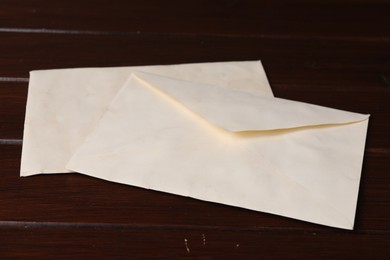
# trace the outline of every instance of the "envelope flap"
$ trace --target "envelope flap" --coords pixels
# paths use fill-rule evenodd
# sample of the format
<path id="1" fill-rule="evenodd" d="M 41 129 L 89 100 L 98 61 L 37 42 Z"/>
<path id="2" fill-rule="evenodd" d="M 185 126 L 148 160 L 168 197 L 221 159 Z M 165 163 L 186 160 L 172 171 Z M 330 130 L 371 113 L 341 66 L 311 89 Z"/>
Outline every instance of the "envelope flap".
<path id="1" fill-rule="evenodd" d="M 147 85 L 160 94 L 166 95 L 174 101 L 179 103 L 188 109 L 202 117 L 210 123 L 231 132 L 254 131 L 265 131 L 283 129 L 288 129 L 324 125 L 329 125 L 346 124 L 361 121 L 367 119 L 368 115 L 360 114 L 293 101 L 277 98 L 258 95 L 252 95 L 247 93 L 234 90 L 230 90 L 217 86 L 190 82 L 142 72 L 137 72 L 133 74 L 136 79 Z"/>

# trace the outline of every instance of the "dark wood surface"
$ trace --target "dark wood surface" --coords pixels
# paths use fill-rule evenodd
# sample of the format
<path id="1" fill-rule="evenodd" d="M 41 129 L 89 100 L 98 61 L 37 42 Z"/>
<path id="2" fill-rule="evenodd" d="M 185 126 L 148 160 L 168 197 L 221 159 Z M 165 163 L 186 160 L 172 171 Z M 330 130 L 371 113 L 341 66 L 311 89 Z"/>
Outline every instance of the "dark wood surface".
<path id="1" fill-rule="evenodd" d="M 390 1 L 336 0 L 259 1 L 218 0 L 210 1 L 179 1 L 51 0 L 2 0 L 0 7 L 0 257 L 38 258 L 47 257 L 84 257 L 217 259 L 280 258 L 390 258 Z M 358 112 L 371 114 L 354 231 L 345 231 L 281 217 L 108 182 L 77 174 L 20 178 L 19 173 L 24 117 L 29 70 L 93 66 L 120 66 L 242 60 L 262 60 L 275 96 Z"/>

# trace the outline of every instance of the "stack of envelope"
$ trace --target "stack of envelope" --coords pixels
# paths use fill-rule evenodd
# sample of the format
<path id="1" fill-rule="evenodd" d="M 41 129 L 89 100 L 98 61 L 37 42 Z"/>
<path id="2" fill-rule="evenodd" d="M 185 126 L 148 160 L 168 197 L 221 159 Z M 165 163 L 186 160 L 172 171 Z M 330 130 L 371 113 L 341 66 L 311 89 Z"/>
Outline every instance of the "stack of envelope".
<path id="1" fill-rule="evenodd" d="M 274 214 L 339 228 L 353 229 L 368 121 L 368 115 L 349 112 L 274 97 L 260 61 L 245 61 L 153 66 L 67 69 L 32 71 L 30 75 L 21 164 L 21 176 L 57 173 L 76 172 L 111 181 Z"/>

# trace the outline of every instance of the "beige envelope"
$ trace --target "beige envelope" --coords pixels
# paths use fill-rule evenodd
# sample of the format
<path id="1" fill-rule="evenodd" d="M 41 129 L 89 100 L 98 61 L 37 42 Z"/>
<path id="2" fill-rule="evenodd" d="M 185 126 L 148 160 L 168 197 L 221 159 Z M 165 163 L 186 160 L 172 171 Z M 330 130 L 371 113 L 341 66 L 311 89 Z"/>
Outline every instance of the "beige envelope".
<path id="1" fill-rule="evenodd" d="M 42 173 L 53 173 L 70 172 L 65 167 L 72 154 L 88 134 L 104 112 L 108 104 L 128 78 L 133 71 L 143 71 L 201 83 L 221 85 L 228 89 L 238 89 L 245 92 L 261 95 L 272 96 L 272 92 L 263 69 L 259 61 L 245 61 L 241 62 L 223 62 L 156 66 L 67 69 L 34 71 L 30 72 L 30 78 L 24 132 L 21 166 L 21 176 L 27 176 Z"/>
<path id="2" fill-rule="evenodd" d="M 274 98 L 259 61 L 245 62 L 230 62 L 138 67 L 72 69 L 37 71 L 31 72 L 25 124 L 21 166 L 21 177 L 42 173 L 55 173 L 76 171 L 104 179 L 172 193 L 281 215 L 326 225 L 350 229 L 353 227 L 368 118 L 368 116 Z"/>
<path id="3" fill-rule="evenodd" d="M 330 226 L 348 229 L 353 228 L 368 120 L 368 115 L 357 114 L 308 104 L 275 98 L 262 92 L 245 91 L 245 86 L 227 88 L 223 85 L 194 82 L 170 77 L 135 71 L 111 101 L 94 127 L 89 127 L 85 139 L 79 147 L 73 150 L 66 168 L 75 171 L 107 180 L 239 207 L 276 214 Z M 75 113 L 81 109 L 75 108 Z"/>

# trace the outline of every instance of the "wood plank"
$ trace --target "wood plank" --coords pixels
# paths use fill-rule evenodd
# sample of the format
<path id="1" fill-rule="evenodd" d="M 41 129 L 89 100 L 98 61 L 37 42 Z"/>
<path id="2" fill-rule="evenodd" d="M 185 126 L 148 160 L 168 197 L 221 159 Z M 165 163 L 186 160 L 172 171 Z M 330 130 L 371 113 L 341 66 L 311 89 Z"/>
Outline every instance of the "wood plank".
<path id="1" fill-rule="evenodd" d="M 142 257 L 164 259 L 208 259 L 221 258 L 244 259 L 273 258 L 312 258 L 331 259 L 335 258 L 348 259 L 385 259 L 390 253 L 389 245 L 390 237 L 389 233 L 378 233 L 370 234 L 355 232 L 309 232 L 289 230 L 261 230 L 251 231 L 245 230 L 201 229 L 186 229 L 163 227 L 101 226 L 97 225 L 72 227 L 59 225 L 23 224 L 16 226 L 0 226 L 0 248 L 2 257 L 37 258 L 55 258 L 59 257 L 74 258 L 93 258 L 97 256 L 104 258 L 110 257 L 121 258 L 138 258 Z"/>
<path id="2" fill-rule="evenodd" d="M 0 77 L 16 77 L 27 78 L 29 70 L 71 67 L 121 66 L 181 63 L 262 59 L 272 83 L 276 80 L 296 84 L 318 82 L 318 78 L 330 77 L 332 82 L 341 81 L 347 84 L 351 84 L 371 82 L 377 86 L 388 87 L 390 75 L 390 48 L 387 42 L 357 42 L 314 39 L 310 40 L 294 39 L 264 39 L 245 37 L 211 36 L 204 37 L 192 36 L 146 35 L 67 35 L 16 33 L 0 33 L 0 48 L 8 51 L 0 53 Z M 273 77 L 282 73 L 283 77 Z"/>
<path id="3" fill-rule="evenodd" d="M 381 0 L 363 1 L 359 0 L 341 1 L 314 1 L 304 0 L 294 1 L 278 0 L 274 1 L 242 0 L 223 0 L 217 1 L 197 0 L 181 1 L 177 0 L 163 1 L 152 0 L 134 1 L 84 0 L 85 1 L 67 0 L 54 0 L 50 1 L 38 0 L 25 1 L 21 0 L 3 0 L 0 4 L 1 15 L 0 20 L 1 27 L 6 28 L 54 29 L 54 32 L 61 33 L 61 30 L 71 30 L 75 33 L 86 31 L 122 32 L 200 34 L 211 35 L 254 35 L 258 37 L 301 37 L 310 38 L 315 37 L 326 38 L 330 37 L 361 40 L 369 38 L 379 40 L 389 40 L 390 33 L 388 29 L 389 25 L 388 16 L 390 5 L 389 1 Z"/>
<path id="4" fill-rule="evenodd" d="M 27 96 L 27 83 L 13 82 L 0 82 L 0 140 L 5 139 L 22 139 L 23 135 L 23 130 L 25 109 Z"/>
<path id="5" fill-rule="evenodd" d="M 2 168 L 0 182 L 0 221 L 40 222 L 95 223 L 107 223 L 149 225 L 182 226 L 192 226 L 197 227 L 212 226 L 249 229 L 256 227 L 273 228 L 281 228 L 317 231 L 336 230 L 330 228 L 269 214 L 231 207 L 134 187 L 109 182 L 77 174 L 45 175 L 23 178 L 19 178 L 20 152 L 20 145 L 0 145 L 0 164 Z M 389 163 L 390 155 L 379 156 L 375 153 L 367 153 L 363 169 L 355 228 L 359 231 L 382 230 L 390 230 L 390 167 Z"/>

